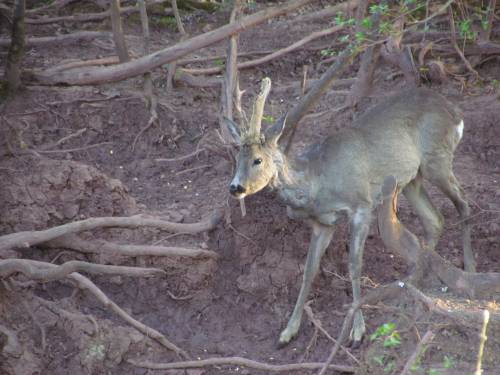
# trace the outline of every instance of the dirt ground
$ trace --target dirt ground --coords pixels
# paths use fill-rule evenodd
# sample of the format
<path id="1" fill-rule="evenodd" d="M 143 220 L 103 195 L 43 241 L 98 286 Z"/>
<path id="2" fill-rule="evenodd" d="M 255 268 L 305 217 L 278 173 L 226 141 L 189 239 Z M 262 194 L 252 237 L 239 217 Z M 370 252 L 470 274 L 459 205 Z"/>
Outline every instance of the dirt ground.
<path id="1" fill-rule="evenodd" d="M 91 234 L 122 243 L 153 243 L 159 241 L 171 245 L 191 245 L 211 249 L 221 255 L 217 261 L 145 257 L 138 259 L 80 254 L 72 251 L 32 249 L 22 252 L 22 257 L 61 263 L 73 259 L 128 265 L 156 266 L 167 270 L 167 277 L 146 279 L 101 276 L 91 278 L 109 297 L 138 320 L 160 331 L 195 359 L 222 356 L 239 356 L 274 364 L 324 361 L 333 344 L 304 317 L 299 337 L 284 348 L 277 348 L 277 339 L 292 310 L 299 288 L 309 240 L 309 230 L 303 223 L 289 220 L 274 191 L 266 191 L 246 199 L 247 216 L 242 217 L 238 203 L 230 198 L 227 189 L 232 174 L 230 162 L 207 150 L 194 157 L 174 162 L 156 162 L 155 158 L 173 158 L 192 153 L 205 136 L 218 127 L 219 89 L 176 86 L 172 92 L 165 92 L 166 69 L 154 73 L 160 121 L 142 134 L 132 151 L 133 140 L 148 120 L 149 113 L 141 96 L 142 77 L 99 87 L 27 87 L 2 107 L 3 137 L 0 153 L 0 207 L 0 234 L 44 228 L 87 217 L 128 215 L 139 212 L 158 215 L 177 222 L 197 222 L 218 208 L 229 208 L 230 218 L 208 234 L 172 236 L 158 230 L 109 230 Z M 130 365 L 127 358 L 170 363 L 178 358 L 128 325 L 91 296 L 61 281 L 42 284 L 34 283 L 18 292 L 19 286 L 0 284 L 0 323 L 16 331 L 23 349 L 15 361 L 0 362 L 0 374 L 230 374 L 262 374 L 266 372 L 233 366 L 186 370 L 147 370 Z M 480 272 L 500 272 L 500 104 L 494 82 L 500 79 L 500 66 L 498 57 L 478 68 L 485 81 L 480 85 L 462 85 L 456 80 L 432 87 L 460 105 L 465 115 L 465 133 L 456 153 L 454 168 L 472 207 L 472 244 Z M 408 297 L 364 308 L 368 333 L 372 333 L 383 323 L 395 322 L 403 343 L 398 348 L 384 349 L 378 341 L 366 339 L 352 354 L 362 362 L 359 374 L 387 374 L 388 358 L 403 365 L 422 335 L 431 328 L 436 336 L 413 373 L 424 374 L 435 368 L 442 374 L 467 374 L 473 370 L 477 354 L 479 326 L 466 327 L 431 313 Z M 348 305 L 352 301 L 347 268 L 347 225 L 343 221 L 338 227 L 310 296 L 312 311 L 332 337 L 338 336 Z M 268 76 L 274 81 L 266 114 L 277 118 L 298 99 L 298 90 L 283 87 L 300 80 L 304 63 L 310 66 L 310 77 L 317 77 L 326 67 L 318 65 L 331 40 L 327 38 L 265 65 L 241 72 L 241 87 L 246 90 L 244 102 L 257 90 L 261 78 Z M 287 45 L 327 23 L 291 24 L 287 18 L 279 18 L 240 34 L 240 51 L 273 50 Z M 366 244 L 363 269 L 363 291 L 404 277 L 407 270 L 404 261 L 384 249 L 374 224 Z M 94 41 L 74 45 L 28 49 L 24 66 L 45 68 L 67 59 L 87 59 L 111 55 L 113 51 Z M 458 215 L 450 201 L 431 188 L 432 199 L 446 218 L 445 229 L 437 247 L 439 253 L 458 267 L 462 265 L 461 233 Z M 355 113 L 344 111 L 307 119 L 300 124 L 294 147 L 297 151 L 348 125 Z M 470 301 L 447 293 L 436 280 L 429 280 L 426 293 L 442 299 L 449 307 L 475 312 L 483 307 L 499 312 L 498 295 L 487 301 Z M 373 93 L 360 107 L 361 111 L 404 86 L 401 76 L 392 75 L 391 67 L 378 68 Z M 188 34 L 194 35 L 227 22 L 229 9 L 212 14 L 193 12 L 184 18 Z M 500 374 L 500 327 L 491 324 L 485 351 L 484 375 Z M 110 24 L 105 23 L 28 26 L 28 35 L 51 35 L 83 28 L 109 30 Z M 172 27 L 152 22 L 153 49 L 172 44 L 180 38 Z M 398 217 L 414 232 L 421 235 L 421 226 L 402 198 Z M 345 97 L 340 93 L 329 92 L 314 111 L 340 107 Z M 124 25 L 127 35 L 140 36 L 140 24 L 131 16 Z M 200 56 L 225 53 L 225 42 L 199 51 Z M 37 154 L 23 153 L 13 156 L 4 139 L 10 139 L 11 147 L 42 151 Z M 334 362 L 338 364 L 356 365 L 352 358 L 341 351 Z M 133 52 L 141 54 L 140 38 L 131 37 L 127 40 Z M 83 134 L 53 148 L 56 141 L 85 128 Z M 51 308 L 37 303 L 39 297 L 51 302 Z M 89 146 L 83 151 L 51 152 Z M 346 77 L 354 76 L 358 68 L 355 64 Z M 385 354 L 384 366 L 375 360 Z M 97 333 L 89 316 L 97 321 Z M 63 315 L 61 309 L 74 315 Z"/>

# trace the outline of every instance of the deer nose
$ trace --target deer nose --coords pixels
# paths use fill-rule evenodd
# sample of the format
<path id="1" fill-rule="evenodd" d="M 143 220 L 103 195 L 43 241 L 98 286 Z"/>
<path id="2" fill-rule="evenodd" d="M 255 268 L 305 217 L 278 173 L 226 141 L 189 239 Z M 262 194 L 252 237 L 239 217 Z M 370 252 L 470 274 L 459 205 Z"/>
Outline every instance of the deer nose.
<path id="1" fill-rule="evenodd" d="M 241 194 L 245 192 L 246 190 L 243 186 L 234 184 L 231 184 L 229 188 L 231 194 Z"/>

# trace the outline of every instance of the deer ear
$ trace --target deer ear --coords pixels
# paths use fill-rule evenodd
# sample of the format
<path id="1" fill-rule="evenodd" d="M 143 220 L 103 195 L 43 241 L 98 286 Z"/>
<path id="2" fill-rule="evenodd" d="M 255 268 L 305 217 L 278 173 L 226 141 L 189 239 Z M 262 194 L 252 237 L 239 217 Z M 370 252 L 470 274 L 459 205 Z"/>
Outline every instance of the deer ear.
<path id="1" fill-rule="evenodd" d="M 240 131 L 239 125 L 232 120 L 224 116 L 223 120 L 225 124 L 228 128 L 235 142 L 239 145 L 241 144 L 241 140 Z"/>
<path id="2" fill-rule="evenodd" d="M 282 134 L 286 124 L 287 114 L 286 112 L 285 114 L 278 119 L 271 127 L 266 130 L 265 135 L 266 142 L 269 143 L 273 144 L 277 146 L 279 140 Z"/>

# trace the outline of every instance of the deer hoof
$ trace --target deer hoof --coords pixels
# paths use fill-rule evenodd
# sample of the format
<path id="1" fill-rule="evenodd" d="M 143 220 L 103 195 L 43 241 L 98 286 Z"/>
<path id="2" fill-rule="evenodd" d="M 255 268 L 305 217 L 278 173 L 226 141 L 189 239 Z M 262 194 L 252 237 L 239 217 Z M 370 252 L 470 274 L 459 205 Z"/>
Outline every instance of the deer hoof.
<path id="1" fill-rule="evenodd" d="M 350 335 L 349 346 L 353 349 L 360 347 L 363 341 L 366 329 L 363 317 L 360 311 L 357 311 L 353 322 L 353 326 L 351 330 Z"/>
<path id="2" fill-rule="evenodd" d="M 280 347 L 280 348 L 285 346 L 295 337 L 297 333 L 295 330 L 295 333 L 292 329 L 286 328 L 286 329 L 282 331 L 279 338 L 278 347 Z"/>

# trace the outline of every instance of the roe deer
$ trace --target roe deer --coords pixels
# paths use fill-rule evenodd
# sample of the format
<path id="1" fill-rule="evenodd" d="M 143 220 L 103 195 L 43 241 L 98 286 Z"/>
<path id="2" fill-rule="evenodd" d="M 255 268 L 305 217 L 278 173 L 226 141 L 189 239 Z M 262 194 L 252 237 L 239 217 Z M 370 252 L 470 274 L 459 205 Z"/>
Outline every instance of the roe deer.
<path id="1" fill-rule="evenodd" d="M 463 134 L 463 119 L 460 111 L 439 94 L 424 88 L 415 88 L 404 91 L 378 104 L 356 119 L 352 127 L 338 132 L 312 147 L 300 157 L 290 160 L 277 145 L 285 126 L 286 116 L 282 118 L 264 132 L 260 130 L 264 104 L 270 90 L 271 80 L 265 77 L 255 102 L 251 119 L 242 130 L 234 122 L 227 120 L 228 127 L 240 148 L 235 176 L 230 184 L 230 194 L 239 199 L 257 192 L 267 186 L 277 189 L 280 196 L 287 206 L 287 214 L 292 218 L 305 219 L 313 228 L 301 287 L 295 307 L 287 326 L 278 339 L 282 345 L 288 343 L 298 332 L 305 302 L 313 280 L 319 268 L 320 260 L 332 238 L 335 223 L 340 214 L 347 213 L 350 223 L 349 269 L 354 303 L 361 297 L 360 282 L 363 250 L 375 206 L 385 177 L 394 176 L 400 189 L 413 207 L 422 223 L 425 235 L 424 246 L 435 248 L 443 226 L 443 217 L 431 202 L 422 182 L 424 178 L 436 186 L 453 202 L 463 221 L 464 264 L 467 271 L 473 271 L 475 267 L 470 241 L 469 208 L 462 189 L 452 171 L 453 154 Z M 365 331 L 363 313 L 359 309 L 354 317 L 351 339 L 353 345 L 359 344 Z"/>

